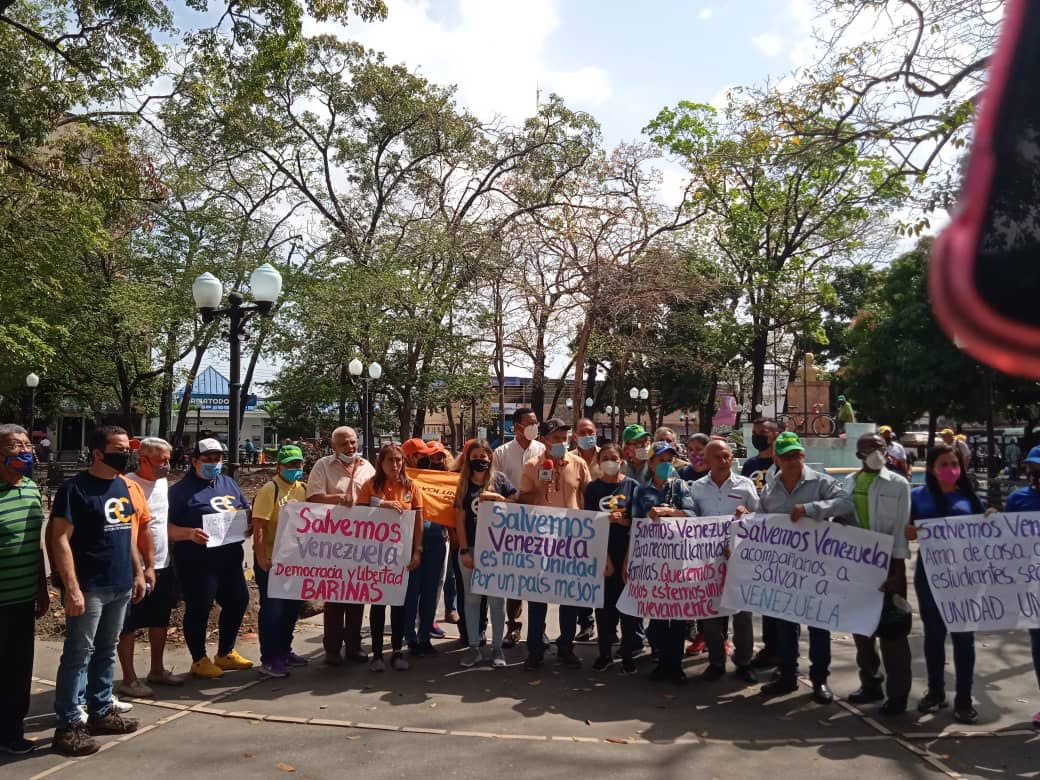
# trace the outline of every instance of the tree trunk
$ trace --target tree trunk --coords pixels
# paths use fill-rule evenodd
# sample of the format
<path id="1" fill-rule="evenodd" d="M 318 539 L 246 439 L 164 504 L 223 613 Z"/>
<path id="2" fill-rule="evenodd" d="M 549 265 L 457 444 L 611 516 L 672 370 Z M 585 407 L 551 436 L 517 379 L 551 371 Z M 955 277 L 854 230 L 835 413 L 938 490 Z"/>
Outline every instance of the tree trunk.
<path id="1" fill-rule="evenodd" d="M 928 429 L 927 446 L 929 449 L 935 445 L 936 434 L 937 430 L 937 414 L 934 409 L 928 412 L 929 421 L 928 424 Z"/>
<path id="2" fill-rule="evenodd" d="M 175 348 L 175 340 L 174 335 L 171 330 L 167 335 L 167 343 L 165 352 L 166 360 L 162 376 L 159 406 L 159 416 L 158 437 L 169 441 L 170 420 L 172 412 L 174 375 L 173 355 Z"/>
<path id="3" fill-rule="evenodd" d="M 539 316 L 537 323 L 536 343 L 533 363 L 531 393 L 531 406 L 541 421 L 545 412 L 545 365 L 546 359 L 545 338 L 548 325 L 548 315 L 544 313 Z"/>
<path id="4" fill-rule="evenodd" d="M 255 370 L 268 330 L 270 320 L 263 319 L 258 330 L 256 343 L 252 352 L 246 374 L 241 386 L 239 401 L 240 414 L 239 419 L 239 428 L 240 436 L 243 429 L 246 404 Z"/>
<path id="5" fill-rule="evenodd" d="M 585 386 L 585 380 L 582 373 L 585 368 L 585 363 L 589 339 L 591 334 L 592 317 L 587 315 L 578 331 L 577 345 L 573 356 L 574 378 L 574 384 L 572 396 L 576 419 L 584 416 L 585 412 L 584 402 L 586 395 L 591 396 L 591 389 L 594 385 L 595 369 L 593 365 L 592 381 L 589 385 L 590 391 L 586 393 Z"/>
<path id="6" fill-rule="evenodd" d="M 506 426 L 505 393 L 504 326 L 504 302 L 501 290 L 501 284 L 496 281 L 494 288 L 495 305 L 494 314 L 495 348 L 494 366 L 498 382 L 498 402 L 499 406 L 498 437 L 499 443 L 504 443 Z"/>
<path id="7" fill-rule="evenodd" d="M 764 382 L 765 363 L 767 358 L 769 329 L 768 322 L 756 324 L 751 343 L 752 381 L 752 393 L 751 404 L 752 408 L 762 403 Z"/>
<path id="8" fill-rule="evenodd" d="M 190 404 L 193 385 L 196 378 L 207 348 L 216 332 L 215 326 L 211 326 L 209 331 L 200 344 L 196 346 L 192 366 L 185 379 L 185 392 L 180 402 L 175 430 L 171 444 L 177 446 L 182 441 Z"/>
<path id="9" fill-rule="evenodd" d="M 718 383 L 718 375 L 713 373 L 708 396 L 705 402 L 700 407 L 698 411 L 699 432 L 709 435 L 712 433 L 713 425 L 713 418 L 715 411 L 715 406 L 717 401 Z"/>

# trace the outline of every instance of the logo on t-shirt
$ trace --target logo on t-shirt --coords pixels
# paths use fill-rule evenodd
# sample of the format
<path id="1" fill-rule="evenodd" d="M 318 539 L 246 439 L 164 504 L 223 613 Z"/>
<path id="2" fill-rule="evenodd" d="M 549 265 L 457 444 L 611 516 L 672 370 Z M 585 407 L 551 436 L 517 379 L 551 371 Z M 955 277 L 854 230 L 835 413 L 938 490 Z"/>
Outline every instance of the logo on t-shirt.
<path id="1" fill-rule="evenodd" d="M 112 525 L 116 525 L 122 523 L 128 523 L 132 520 L 133 508 L 132 503 L 128 497 L 114 497 L 107 500 L 104 506 L 104 515 L 106 523 Z M 125 514 L 124 510 L 129 504 L 131 510 L 129 515 Z"/>
<path id="2" fill-rule="evenodd" d="M 627 506 L 627 500 L 625 494 L 618 494 L 610 496 L 605 496 L 599 500 L 599 507 L 600 511 L 611 512 L 624 510 Z"/>
<path id="3" fill-rule="evenodd" d="M 229 495 L 212 497 L 210 503 L 213 510 L 217 512 L 230 511 L 234 509 L 235 496 Z"/>

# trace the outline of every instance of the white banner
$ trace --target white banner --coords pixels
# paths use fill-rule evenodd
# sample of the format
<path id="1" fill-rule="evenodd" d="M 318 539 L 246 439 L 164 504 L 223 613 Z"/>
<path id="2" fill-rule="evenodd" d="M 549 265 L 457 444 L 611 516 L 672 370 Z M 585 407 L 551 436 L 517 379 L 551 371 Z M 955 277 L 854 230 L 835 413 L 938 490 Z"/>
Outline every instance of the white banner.
<path id="1" fill-rule="evenodd" d="M 203 530 L 209 537 L 206 546 L 211 548 L 244 541 L 248 525 L 248 514 L 246 510 L 230 510 L 202 515 Z"/>
<path id="2" fill-rule="evenodd" d="M 407 566 L 410 562 L 415 518 L 412 511 L 401 513 L 387 509 L 345 506 L 303 502 L 289 502 L 281 508 L 269 574 L 268 596 L 274 598 L 327 601 L 337 603 L 368 603 L 400 606 L 404 603 L 408 582 Z"/>
<path id="3" fill-rule="evenodd" d="M 720 517 L 672 517 L 655 521 L 645 518 L 634 519 L 631 529 L 626 587 L 617 603 L 618 610 L 626 614 L 647 619 L 695 620 L 733 614 L 720 606 L 727 567 L 724 552 L 729 536 L 730 516 Z"/>
<path id="4" fill-rule="evenodd" d="M 855 527 L 803 518 L 793 524 L 788 515 L 760 514 L 747 517 L 731 525 L 731 554 L 722 601 L 723 606 L 734 611 L 745 610 L 827 630 L 871 636 L 878 626 L 883 600 L 879 587 L 887 579 L 893 541 L 892 537 Z"/>
<path id="5" fill-rule="evenodd" d="M 1029 513 L 962 516 L 917 521 L 919 551 L 931 591 L 948 630 L 952 632 L 993 631 L 1040 628 L 1040 512 Z"/>
<path id="6" fill-rule="evenodd" d="M 604 601 L 604 576 L 607 554 L 609 515 L 605 513 L 502 503 L 480 502 L 473 554 L 474 567 L 472 593 L 540 602 L 602 608 Z"/>

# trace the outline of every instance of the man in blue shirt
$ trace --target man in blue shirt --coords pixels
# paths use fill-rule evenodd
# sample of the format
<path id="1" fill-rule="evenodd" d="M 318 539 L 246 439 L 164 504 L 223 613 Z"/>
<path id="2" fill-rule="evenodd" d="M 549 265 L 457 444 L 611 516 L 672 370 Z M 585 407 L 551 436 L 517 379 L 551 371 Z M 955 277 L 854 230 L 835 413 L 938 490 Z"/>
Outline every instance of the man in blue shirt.
<path id="1" fill-rule="evenodd" d="M 1040 445 L 1031 449 L 1024 461 L 1026 473 L 1031 482 L 1030 486 L 1013 492 L 1008 498 L 1005 512 L 1040 512 Z M 1040 685 L 1040 629 L 1030 629 L 1033 663 L 1037 677 L 1038 685 Z M 1040 729 L 1040 711 L 1033 716 L 1034 728 Z"/>
<path id="2" fill-rule="evenodd" d="M 53 743 L 55 750 L 68 755 L 81 756 L 95 753 L 101 746 L 91 737 L 102 734 L 124 734 L 136 731 L 138 721 L 120 716 L 113 707 L 112 690 L 117 644 L 128 601 L 140 602 L 145 593 L 145 575 L 136 540 L 140 520 L 127 483 L 119 476 L 126 471 L 131 451 L 127 431 L 117 426 L 102 426 L 92 432 L 88 445 L 93 459 L 90 468 L 65 482 L 56 494 L 48 535 L 52 542 L 53 565 L 63 584 L 66 619 L 66 636 L 56 679 L 55 708 L 58 722 Z M 85 676 L 88 719 L 83 725 L 78 705 L 81 681 Z"/>

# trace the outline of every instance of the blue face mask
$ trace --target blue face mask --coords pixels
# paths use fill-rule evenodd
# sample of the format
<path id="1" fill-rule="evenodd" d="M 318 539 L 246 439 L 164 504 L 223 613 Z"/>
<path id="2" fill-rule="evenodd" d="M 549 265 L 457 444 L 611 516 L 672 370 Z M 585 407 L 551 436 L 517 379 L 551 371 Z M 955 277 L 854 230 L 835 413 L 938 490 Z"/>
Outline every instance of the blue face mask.
<path id="1" fill-rule="evenodd" d="M 567 444 L 558 442 L 551 445 L 550 450 L 551 457 L 555 460 L 560 460 L 564 458 L 567 452 Z"/>
<path id="2" fill-rule="evenodd" d="M 660 480 L 665 481 L 674 476 L 675 472 L 671 462 L 661 462 L 656 465 L 654 474 Z"/>
<path id="3" fill-rule="evenodd" d="M 304 473 L 303 469 L 298 468 L 294 469 L 284 469 L 282 472 L 282 477 L 286 482 L 293 483 L 300 480 L 303 477 Z"/>
<path id="4" fill-rule="evenodd" d="M 201 471 L 204 479 L 211 480 L 217 478 L 222 473 L 223 463 L 203 463 Z"/>
<path id="5" fill-rule="evenodd" d="M 3 460 L 6 466 L 20 474 L 24 475 L 29 474 L 32 470 L 34 462 L 34 455 L 32 451 L 26 451 L 15 455 L 8 456 Z"/>
<path id="6" fill-rule="evenodd" d="M 595 447 L 597 438 L 595 434 L 591 435 L 581 436 L 577 438 L 577 444 L 580 449 L 585 450 L 591 450 Z"/>

